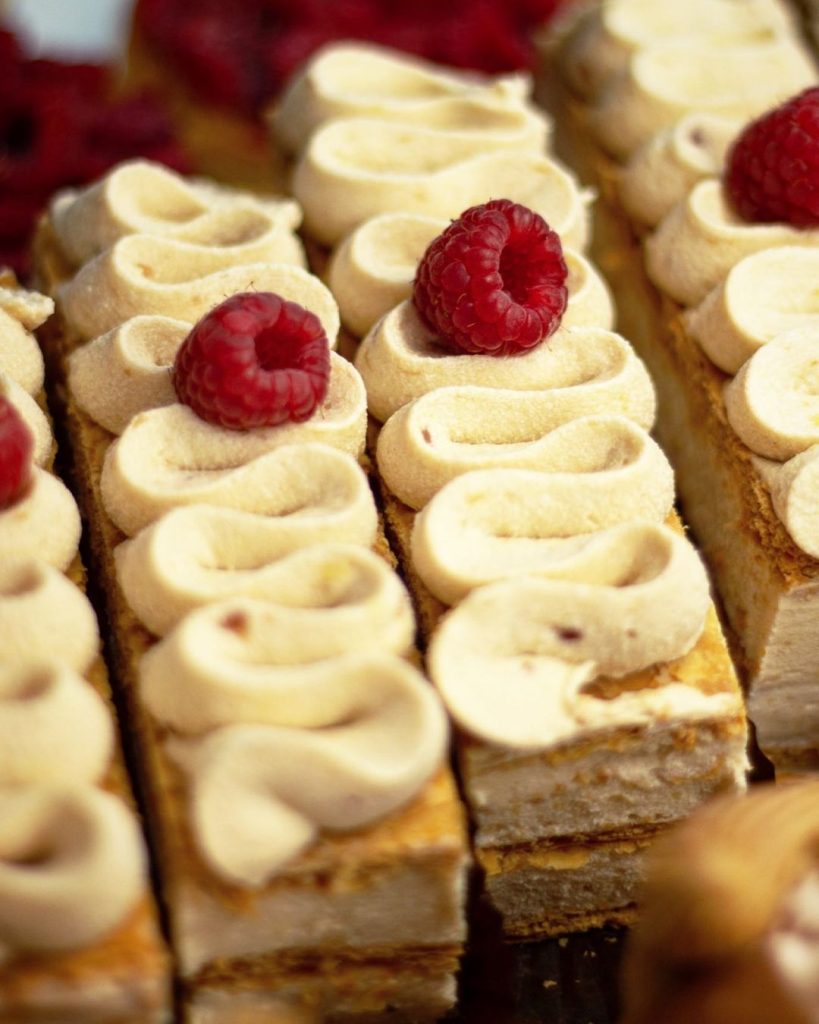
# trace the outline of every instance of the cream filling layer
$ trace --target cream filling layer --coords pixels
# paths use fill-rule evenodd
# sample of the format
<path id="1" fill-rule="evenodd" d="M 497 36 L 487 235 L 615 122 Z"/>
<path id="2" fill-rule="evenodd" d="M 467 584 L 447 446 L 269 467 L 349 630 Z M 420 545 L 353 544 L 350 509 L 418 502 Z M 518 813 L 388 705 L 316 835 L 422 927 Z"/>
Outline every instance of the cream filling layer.
<path id="1" fill-rule="evenodd" d="M 288 86 L 278 108 L 271 116 L 271 125 L 278 142 L 287 152 L 297 153 L 315 129 L 333 118 L 363 116 L 402 120 L 402 124 L 435 123 L 443 130 L 475 121 L 475 128 L 485 125 L 494 111 L 506 113 L 510 127 L 520 124 L 520 131 L 531 131 L 542 147 L 546 142 L 547 122 L 544 115 L 524 105 L 533 90 L 530 76 L 519 74 L 489 79 L 473 74 L 457 74 L 416 58 L 370 44 L 344 42 L 324 46 L 309 60 Z"/>
<path id="2" fill-rule="evenodd" d="M 95 658 L 100 643 L 96 617 L 86 596 L 60 572 L 42 562 L 0 559 L 0 662 L 4 669 L 22 670 L 32 665 L 32 658 L 58 662 L 83 674 Z"/>
<path id="3" fill-rule="evenodd" d="M 362 337 L 384 316 L 400 303 L 410 298 L 417 268 L 428 246 L 448 225 L 448 221 L 416 214 L 396 213 L 376 216 L 353 231 L 334 252 L 328 270 L 328 282 L 338 303 L 342 320 L 353 334 Z M 607 286 L 595 268 L 579 252 L 563 249 L 568 272 L 569 304 L 561 322 L 563 327 L 589 325 L 611 328 L 614 318 L 613 305 Z"/>
<path id="4" fill-rule="evenodd" d="M 65 256 L 75 265 L 86 263 L 127 235 L 144 234 L 207 246 L 235 246 L 249 243 L 253 239 L 294 255 L 291 261 L 280 255 L 278 262 L 304 262 L 293 234 L 300 224 L 301 212 L 293 200 L 266 200 L 205 181 L 189 181 L 163 166 L 142 160 L 135 160 L 118 165 L 95 184 L 82 190 L 68 190 L 58 194 L 50 206 L 50 220 Z"/>
<path id="5" fill-rule="evenodd" d="M 331 375 L 326 398 L 309 420 L 250 431 L 234 431 L 204 422 L 186 405 L 175 404 L 137 414 L 106 454 L 101 477 L 102 498 L 108 515 L 122 531 L 131 536 L 173 507 L 198 503 L 255 511 L 265 507 L 297 509 L 309 485 L 298 478 L 314 471 L 327 474 L 326 487 L 337 487 L 339 478 L 348 480 L 350 472 L 333 468 L 337 465 L 327 446 L 348 454 L 351 466 L 363 451 L 366 426 L 366 399 L 363 384 L 353 366 L 334 353 L 331 357 Z M 269 480 L 271 473 L 280 478 L 282 473 L 290 477 L 292 490 L 273 497 Z M 298 466 L 300 456 L 306 460 L 300 472 Z"/>
<path id="6" fill-rule="evenodd" d="M 142 660 L 142 693 L 153 713 L 191 732 L 217 726 L 203 735 L 169 740 L 168 751 L 190 777 L 191 822 L 199 849 L 213 870 L 230 881 L 257 887 L 313 840 L 319 829 L 344 830 L 363 826 L 404 804 L 438 767 L 446 746 L 447 730 L 444 713 L 432 690 L 416 670 L 388 651 L 390 644 L 407 645 L 410 630 L 373 630 L 371 617 L 363 608 L 359 626 L 350 630 L 325 628 L 333 608 L 284 608 L 244 597 L 194 611 Z M 354 603 L 337 611 L 345 623 L 357 614 Z"/>
<path id="7" fill-rule="evenodd" d="M 0 786 L 21 785 L 36 783 L 92 784 L 101 780 L 108 766 L 114 747 L 114 729 L 110 713 L 104 701 L 88 682 L 62 662 L 38 663 L 36 654 L 24 665 L 0 671 Z"/>
<path id="8" fill-rule="evenodd" d="M 592 105 L 590 127 L 599 143 L 618 158 L 626 157 L 658 131 L 693 111 L 746 120 L 771 108 L 815 82 L 816 70 L 810 55 L 794 33 L 771 32 L 766 40 L 759 42 L 734 43 L 681 39 L 645 45 L 631 57 L 625 74 L 615 78 Z"/>
<path id="9" fill-rule="evenodd" d="M 361 119 L 342 119 L 331 122 L 316 132 L 294 171 L 293 190 L 305 210 L 305 229 L 322 244 L 334 245 L 364 221 L 382 213 L 405 212 L 452 220 L 470 206 L 501 196 L 523 204 L 541 214 L 567 246 L 583 249 L 588 235 L 587 206 L 591 198 L 562 167 L 538 152 L 486 151 L 484 143 L 468 145 L 445 132 L 406 127 L 399 123 Z"/>
<path id="10" fill-rule="evenodd" d="M 606 0 L 586 11 L 572 28 L 562 50 L 561 64 L 574 89 L 586 98 L 593 97 L 614 78 L 626 72 L 630 61 L 636 52 L 650 44 L 684 39 L 696 43 L 704 41 L 714 45 L 731 45 L 741 42 L 752 42 L 787 34 L 792 28 L 792 21 L 785 7 L 774 0 L 746 0 L 739 4 L 734 0 L 692 0 L 684 5 L 653 0 Z"/>
<path id="11" fill-rule="evenodd" d="M 89 945 L 111 931 L 137 902 L 146 886 L 146 868 L 141 833 L 133 815 L 118 798 L 90 786 L 65 787 L 57 784 L 0 786 L 0 961 L 18 951 L 59 951 Z"/>

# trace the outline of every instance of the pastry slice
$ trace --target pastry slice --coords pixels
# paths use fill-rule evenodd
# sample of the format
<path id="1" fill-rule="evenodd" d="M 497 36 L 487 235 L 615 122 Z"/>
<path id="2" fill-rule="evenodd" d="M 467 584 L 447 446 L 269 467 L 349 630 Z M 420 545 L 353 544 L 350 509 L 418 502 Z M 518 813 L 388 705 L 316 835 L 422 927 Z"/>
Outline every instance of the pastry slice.
<path id="1" fill-rule="evenodd" d="M 675 467 L 683 509 L 710 566 L 732 632 L 760 745 L 782 774 L 816 766 L 819 737 L 814 661 L 819 574 L 812 498 L 806 497 L 815 442 L 810 430 L 812 387 L 806 367 L 810 365 L 815 316 L 810 283 L 818 238 L 816 225 L 788 223 L 780 211 L 751 223 L 722 186 L 733 144 L 759 109 L 744 86 L 748 74 L 759 74 L 749 47 L 732 43 L 731 60 L 720 65 L 725 109 L 703 111 L 698 90 L 680 91 L 678 105 L 651 125 L 657 132 L 618 164 L 604 152 L 606 142 L 596 129 L 604 107 L 616 122 L 635 117 L 633 104 L 612 105 L 622 91 L 612 78 L 582 96 L 563 92 L 561 130 L 566 155 L 604 194 L 597 212 L 595 254 L 617 296 L 621 325 L 647 363 L 657 387 L 659 402 L 657 436 Z M 634 5 L 614 1 L 598 6 L 560 46 L 564 87 L 575 88 L 580 36 L 589 62 L 593 53 L 617 49 L 626 62 L 627 74 L 645 103 L 652 105 L 668 81 L 659 74 L 652 82 L 640 77 L 641 68 L 660 43 L 644 38 L 629 57 L 612 26 Z M 759 30 L 773 31 L 768 53 L 791 54 L 787 74 L 769 80 L 768 106 L 816 81 L 816 72 L 781 5 L 767 3 L 749 9 Z M 696 36 L 688 45 L 701 56 L 715 43 Z M 713 16 L 720 4 L 704 5 Z"/>
<path id="2" fill-rule="evenodd" d="M 181 207 L 169 201 L 160 224 L 155 195 L 138 175 L 129 181 L 120 207 L 116 171 L 96 191 L 71 200 L 84 206 L 83 225 L 99 213 L 101 241 L 134 209 L 153 213 L 152 234 L 141 225 L 77 268 L 69 268 L 57 205 L 39 234 L 38 265 L 49 290 L 58 295 L 58 315 L 46 340 L 68 380 L 67 420 L 81 498 L 90 520 L 95 563 L 106 593 L 115 668 L 137 744 L 186 1011 L 191 1021 L 302 1019 L 434 1019 L 452 1005 L 463 936 L 465 842 L 461 809 L 446 762 L 446 722 L 433 690 L 411 663 L 414 626 L 408 598 L 392 570 L 361 457 L 366 417 L 363 386 L 351 365 L 328 349 L 338 331 L 338 309 L 324 286 L 304 270 L 295 236 L 264 226 L 278 207 L 258 201 L 247 218 L 247 197 L 173 182 Z M 261 375 L 223 391 L 240 346 L 280 373 L 265 400 Z M 229 231 L 242 223 L 259 226 L 233 239 Z M 204 371 L 217 359 L 219 375 Z"/>
<path id="3" fill-rule="evenodd" d="M 0 700 L 0 1020 L 16 1024 L 69 1020 L 84 1024 L 111 1020 L 160 1024 L 171 1019 L 169 959 L 158 929 L 157 909 L 149 886 L 147 855 L 120 746 L 95 615 L 84 592 L 85 572 L 78 553 L 81 519 L 72 495 L 51 471 L 55 443 L 43 407 L 43 361 L 32 332 L 52 313 L 53 303 L 44 296 L 21 290 L 9 274 L 0 278 Z"/>
<path id="4" fill-rule="evenodd" d="M 295 176 L 309 205 L 314 186 L 322 204 L 363 219 L 332 251 L 326 276 L 339 300 L 343 321 L 352 332 L 367 330 L 354 358 L 367 387 L 373 452 L 390 535 L 416 603 L 430 672 L 457 727 L 458 761 L 475 828 L 473 847 L 508 936 L 528 938 L 631 920 L 645 850 L 664 827 L 714 792 L 743 786 L 746 730 L 737 683 L 711 603 L 702 567 L 672 515 L 673 483 L 668 463 L 646 432 L 653 422 L 654 396 L 646 371 L 623 338 L 611 331 L 612 306 L 604 284 L 583 256 L 586 195 L 541 151 L 503 152 L 503 173 L 491 172 L 464 155 L 470 131 L 428 117 L 423 131 L 404 126 L 404 106 L 416 112 L 422 103 L 403 94 L 405 61 L 396 57 L 390 70 L 399 98 L 389 94 L 387 68 L 364 148 L 335 63 L 314 60 L 281 103 L 282 116 L 305 95 L 333 115 L 333 88 L 344 115 L 319 123 L 299 159 Z M 507 134 L 503 124 L 485 116 L 470 129 L 500 147 Z M 491 275 L 492 296 L 464 291 L 475 268 Z M 468 184 L 453 195 L 440 171 L 443 154 Z M 419 301 L 418 282 L 444 274 L 444 288 Z M 448 228 L 443 204 L 478 202 Z M 508 120 L 526 115 L 527 101 L 507 95 Z M 365 195 L 363 167 L 375 151 L 381 155 Z M 505 199 L 483 203 L 497 194 L 532 199 L 528 207 Z M 334 244 L 326 219 L 315 240 Z M 415 184 L 408 200 L 404 180 L 412 163 Z M 527 288 L 540 289 L 530 307 L 524 305 Z M 391 144 L 400 130 L 406 149 Z"/>
<path id="5" fill-rule="evenodd" d="M 776 787 L 766 785 L 754 788 L 743 798 L 719 799 L 670 832 L 656 847 L 650 859 L 640 918 L 631 938 L 623 970 L 624 1024 L 647 1024 L 659 1019 L 674 1024 L 696 1020 L 706 1024 L 765 1024 L 773 1020 L 787 1024 L 813 1024 L 819 1017 L 819 944 L 817 844 L 819 833 L 819 784 L 807 781 Z"/>

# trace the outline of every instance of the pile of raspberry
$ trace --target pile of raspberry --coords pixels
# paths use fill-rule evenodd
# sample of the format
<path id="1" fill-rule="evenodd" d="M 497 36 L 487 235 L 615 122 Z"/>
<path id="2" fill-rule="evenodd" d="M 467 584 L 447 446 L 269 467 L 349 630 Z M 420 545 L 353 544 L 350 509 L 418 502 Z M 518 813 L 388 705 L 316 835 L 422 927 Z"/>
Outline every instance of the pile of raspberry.
<path id="1" fill-rule="evenodd" d="M 85 184 L 125 158 L 144 156 L 184 171 L 188 162 L 174 139 L 171 123 L 155 100 L 144 94 L 110 102 L 110 72 L 101 66 L 26 59 L 12 33 L 0 30 L 0 65 L 3 71 L 0 92 L 0 265 L 10 265 L 21 278 L 27 275 L 29 238 L 37 217 L 57 188 Z"/>
<path id="2" fill-rule="evenodd" d="M 365 40 L 402 50 L 447 65 L 493 73 L 533 67 L 534 54 L 530 38 L 532 30 L 548 21 L 563 0 L 413 0 L 273 0 L 199 0 L 195 5 L 186 0 L 138 0 L 136 18 L 143 37 L 202 100 L 253 115 L 278 93 L 291 74 L 322 44 L 341 38 Z"/>

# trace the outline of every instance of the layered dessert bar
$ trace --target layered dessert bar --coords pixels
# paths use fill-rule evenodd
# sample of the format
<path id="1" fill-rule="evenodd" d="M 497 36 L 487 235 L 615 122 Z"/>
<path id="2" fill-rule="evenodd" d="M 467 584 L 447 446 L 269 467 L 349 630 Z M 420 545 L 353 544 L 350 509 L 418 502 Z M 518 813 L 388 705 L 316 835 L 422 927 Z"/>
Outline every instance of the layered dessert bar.
<path id="1" fill-rule="evenodd" d="M 670 833 L 652 852 L 640 919 L 632 935 L 624 970 L 624 1024 L 649 1024 L 660 1019 L 675 1024 L 696 1020 L 708 1024 L 766 1024 L 771 1020 L 787 1024 L 814 1024 L 819 1004 L 819 873 L 817 869 L 817 837 L 819 833 L 819 784 L 814 780 L 774 787 L 766 784 L 752 789 L 745 798 L 719 799 Z"/>
<path id="2" fill-rule="evenodd" d="M 673 514 L 673 477 L 665 457 L 647 433 L 654 420 L 654 395 L 648 374 L 625 340 L 611 330 L 612 308 L 606 285 L 584 257 L 588 197 L 545 150 L 550 125 L 532 109 L 526 79 L 480 82 L 387 53 L 349 46 L 329 48 L 310 62 L 285 95 L 272 123 L 281 146 L 293 148 L 301 125 L 314 128 L 296 160 L 293 183 L 305 211 L 305 222 L 350 332 L 362 337 L 354 360 L 366 384 L 373 452 L 388 526 L 418 610 L 429 671 L 455 724 L 458 762 L 475 829 L 474 850 L 508 937 L 530 938 L 632 919 L 645 850 L 664 827 L 716 792 L 744 786 L 745 720 L 738 685 L 710 599 L 704 570 Z"/>
<path id="3" fill-rule="evenodd" d="M 763 113 L 815 83 L 816 70 L 783 5 L 768 2 L 743 5 L 741 19 L 728 18 L 734 6 L 712 0 L 692 7 L 618 1 L 593 6 L 558 45 L 564 88 L 561 108 L 565 146 L 605 195 L 598 212 L 596 254 L 617 295 L 621 323 L 651 370 L 660 397 L 657 436 L 675 466 L 683 508 L 712 571 L 749 686 L 749 709 L 761 747 L 782 772 L 815 767 L 819 740 L 816 659 L 819 565 L 810 464 L 814 461 L 812 357 L 815 317 L 812 282 L 817 237 L 815 204 L 815 91 L 768 118 Z M 775 201 L 796 181 L 790 208 Z"/>
<path id="4" fill-rule="evenodd" d="M 159 933 L 157 910 L 149 887 L 146 850 L 122 756 L 95 615 L 83 590 L 84 572 L 78 553 L 81 519 L 75 501 L 63 483 L 50 472 L 55 441 L 43 405 L 43 360 L 32 332 L 54 309 L 50 298 L 20 289 L 11 274 L 0 274 L 0 1020 L 6 1024 L 75 1021 L 79 1024 L 160 1024 L 171 1019 L 169 960 Z"/>
<path id="5" fill-rule="evenodd" d="M 45 342 L 62 365 L 68 388 L 66 412 L 81 499 L 89 517 L 96 566 L 106 592 L 116 672 L 136 738 L 188 1021 L 267 1021 L 277 1013 L 320 1019 L 435 1019 L 452 1004 L 463 935 L 465 844 L 462 814 L 447 763 L 447 725 L 435 691 L 410 662 L 415 628 L 409 599 L 392 568 L 361 457 L 367 420 L 363 385 L 353 366 L 331 351 L 340 327 L 337 306 L 325 286 L 303 268 L 298 205 L 185 181 L 149 164 L 121 166 L 90 190 L 57 198 L 38 236 L 37 261 L 41 278 L 57 298 L 58 314 Z"/>

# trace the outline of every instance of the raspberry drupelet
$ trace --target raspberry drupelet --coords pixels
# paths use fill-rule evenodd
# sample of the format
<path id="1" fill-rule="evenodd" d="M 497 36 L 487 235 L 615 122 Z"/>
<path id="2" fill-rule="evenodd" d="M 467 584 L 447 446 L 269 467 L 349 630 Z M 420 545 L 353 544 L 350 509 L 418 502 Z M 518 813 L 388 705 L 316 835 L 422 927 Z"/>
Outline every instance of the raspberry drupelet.
<path id="1" fill-rule="evenodd" d="M 725 180 L 728 194 L 737 212 L 746 220 L 753 222 L 784 222 L 796 227 L 814 227 L 819 225 L 819 86 L 811 87 L 750 123 L 737 138 L 727 158 Z"/>
<path id="2" fill-rule="evenodd" d="M 173 382 L 178 398 L 204 420 L 217 425 L 238 430 L 275 426 L 287 421 L 300 422 L 309 419 L 326 395 L 330 368 L 329 342 L 318 317 L 296 303 L 269 292 L 248 292 L 232 296 L 201 318 L 182 344 L 174 363 Z"/>
<path id="3" fill-rule="evenodd" d="M 428 246 L 419 266 L 414 283 L 413 301 L 423 321 L 437 335 L 441 345 L 456 352 L 502 356 L 518 354 L 534 347 L 556 331 L 568 301 L 567 270 L 559 237 L 538 213 L 504 198 L 469 208 Z"/>
<path id="4" fill-rule="evenodd" d="M 32 478 L 34 439 L 30 430 L 15 407 L 7 397 L 0 392 L 0 510 L 10 507 L 20 499 L 28 488 Z"/>

